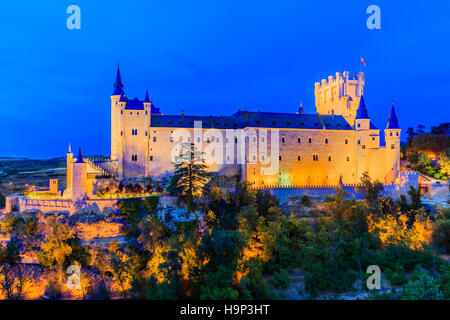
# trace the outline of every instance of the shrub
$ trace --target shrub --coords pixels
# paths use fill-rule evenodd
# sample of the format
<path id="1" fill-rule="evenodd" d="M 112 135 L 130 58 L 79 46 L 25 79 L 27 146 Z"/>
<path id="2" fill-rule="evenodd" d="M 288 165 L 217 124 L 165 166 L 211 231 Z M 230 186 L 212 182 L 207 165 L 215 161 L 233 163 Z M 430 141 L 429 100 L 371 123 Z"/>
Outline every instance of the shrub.
<path id="1" fill-rule="evenodd" d="M 279 271 L 281 272 L 275 272 L 274 275 L 273 279 L 271 281 L 272 285 L 277 288 L 286 289 L 289 287 L 290 279 L 289 281 L 289 276 L 286 270 L 283 269 Z"/>
<path id="2" fill-rule="evenodd" d="M 403 266 L 399 264 L 398 264 L 393 268 L 388 268 L 385 270 L 385 274 L 389 281 L 390 281 L 391 285 L 400 285 L 405 283 L 406 281 L 406 275 L 405 270 Z"/>
<path id="3" fill-rule="evenodd" d="M 302 205 L 307 207 L 311 206 L 311 200 L 309 196 L 305 195 L 301 197 L 301 203 Z"/>
<path id="4" fill-rule="evenodd" d="M 62 290 L 61 285 L 58 281 L 58 280 L 52 277 L 48 281 L 44 295 L 51 299 L 59 299 L 62 295 Z"/>
<path id="5" fill-rule="evenodd" d="M 404 300 L 439 300 L 445 298 L 441 291 L 439 285 L 438 281 L 433 277 L 425 270 L 421 268 L 421 272 L 417 275 L 418 279 L 413 281 L 408 282 L 405 288 L 401 297 Z"/>

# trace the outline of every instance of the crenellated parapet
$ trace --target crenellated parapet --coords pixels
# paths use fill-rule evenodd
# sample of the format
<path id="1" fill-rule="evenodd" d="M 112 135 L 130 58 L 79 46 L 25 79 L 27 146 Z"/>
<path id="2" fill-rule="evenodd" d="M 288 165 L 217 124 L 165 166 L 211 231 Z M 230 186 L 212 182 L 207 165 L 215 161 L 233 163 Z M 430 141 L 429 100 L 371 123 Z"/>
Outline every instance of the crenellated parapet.
<path id="1" fill-rule="evenodd" d="M 360 98 L 363 93 L 363 89 L 365 81 L 364 76 L 362 72 L 356 74 L 355 78 L 350 78 L 348 70 L 342 73 L 338 72 L 334 76 L 330 75 L 327 79 L 323 79 L 319 82 L 315 82 L 315 96 L 317 113 L 328 115 L 341 115 L 349 119 L 355 117 Z"/>

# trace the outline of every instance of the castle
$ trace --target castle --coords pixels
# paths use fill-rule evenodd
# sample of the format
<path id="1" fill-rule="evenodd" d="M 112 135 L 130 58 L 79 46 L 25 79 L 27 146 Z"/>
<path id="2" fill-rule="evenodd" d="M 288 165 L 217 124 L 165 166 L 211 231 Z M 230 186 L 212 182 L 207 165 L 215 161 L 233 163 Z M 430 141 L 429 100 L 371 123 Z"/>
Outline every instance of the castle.
<path id="1" fill-rule="evenodd" d="M 181 143 L 192 143 L 204 153 L 209 170 L 222 174 L 229 175 L 238 173 L 256 187 L 267 187 L 279 185 L 294 186 L 332 186 L 340 184 L 357 184 L 363 172 L 368 172 L 372 179 L 376 179 L 386 184 L 398 183 L 399 176 L 400 130 L 393 105 L 384 131 L 386 146 L 380 145 L 380 131 L 371 121 L 363 98 L 364 75 L 361 71 L 352 79 L 347 72 L 339 73 L 315 84 L 316 114 L 305 114 L 302 105 L 296 113 L 288 113 L 239 111 L 229 116 L 188 116 L 183 111 L 178 115 L 165 115 L 151 102 L 147 91 L 144 100 L 127 98 L 118 68 L 111 100 L 111 158 L 97 159 L 82 158 L 81 152 L 75 160 L 70 150 L 67 156 L 67 189 L 64 194 L 68 198 L 82 198 L 93 193 L 95 182 L 100 178 L 115 176 L 119 179 L 136 177 L 169 175 L 173 168 L 174 155 L 179 154 Z"/>
<path id="2" fill-rule="evenodd" d="M 289 113 L 250 111 L 238 111 L 228 116 L 186 116 L 183 111 L 178 115 L 165 115 L 151 101 L 147 91 L 144 100 L 130 99 L 126 96 L 120 72 L 118 68 L 111 100 L 111 155 L 107 157 L 83 157 L 80 149 L 76 158 L 69 147 L 67 155 L 67 186 L 63 193 L 57 191 L 54 199 L 35 199 L 21 197 L 9 200 L 9 207 L 16 205 L 23 210 L 37 209 L 46 211 L 64 209 L 74 212 L 78 203 L 92 203 L 100 207 L 114 205 L 95 196 L 97 191 L 112 178 L 118 180 L 126 178 L 170 176 L 179 155 L 183 154 L 183 146 L 189 145 L 203 153 L 202 160 L 210 171 L 223 175 L 233 175 L 238 174 L 255 188 L 275 189 L 279 188 L 292 189 L 324 188 L 328 190 L 336 186 L 355 186 L 365 171 L 373 178 L 393 187 L 397 192 L 409 183 L 417 184 L 417 177 L 408 172 L 400 170 L 400 128 L 393 104 L 384 132 L 386 145 L 380 145 L 380 131 L 371 121 L 363 94 L 365 80 L 362 71 L 351 79 L 349 72 L 337 73 L 315 84 L 316 114 L 305 114 L 301 104 L 297 112 Z M 57 181 L 51 181 L 50 191 L 57 189 Z"/>

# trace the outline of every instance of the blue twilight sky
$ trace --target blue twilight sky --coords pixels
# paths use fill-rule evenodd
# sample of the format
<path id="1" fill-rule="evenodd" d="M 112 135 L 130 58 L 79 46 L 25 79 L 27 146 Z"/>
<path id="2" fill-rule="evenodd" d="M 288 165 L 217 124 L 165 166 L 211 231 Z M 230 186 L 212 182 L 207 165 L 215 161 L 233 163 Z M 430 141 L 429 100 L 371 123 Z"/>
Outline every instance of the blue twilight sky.
<path id="1" fill-rule="evenodd" d="M 398 1 L 364 0 L 316 1 L 217 0 L 201 1 L 171 0 L 127 1 L 71 0 L 21 1 L 1 1 L 0 8 L 0 101 L 0 156 L 14 156 L 40 158 L 64 156 L 70 141 L 75 149 L 81 144 L 85 154 L 110 154 L 110 99 L 117 66 L 119 62 L 127 96 L 143 98 L 146 88 L 150 90 L 153 101 L 166 114 L 179 114 L 182 108 L 186 114 L 230 114 L 239 109 L 284 112 L 295 112 L 302 98 L 306 113 L 314 112 L 314 82 L 347 69 L 353 75 L 361 69 L 359 57 L 363 56 L 368 66 L 364 70 L 366 78 L 365 97 L 369 114 L 380 129 L 385 127 L 392 99 L 396 102 L 397 113 L 402 129 L 424 123 L 427 127 L 450 120 L 450 1 Z M 71 3 L 81 7 L 81 30 L 68 30 L 66 26 L 66 9 Z M 381 7 L 381 30 L 368 30 L 366 9 L 371 3 Z"/>

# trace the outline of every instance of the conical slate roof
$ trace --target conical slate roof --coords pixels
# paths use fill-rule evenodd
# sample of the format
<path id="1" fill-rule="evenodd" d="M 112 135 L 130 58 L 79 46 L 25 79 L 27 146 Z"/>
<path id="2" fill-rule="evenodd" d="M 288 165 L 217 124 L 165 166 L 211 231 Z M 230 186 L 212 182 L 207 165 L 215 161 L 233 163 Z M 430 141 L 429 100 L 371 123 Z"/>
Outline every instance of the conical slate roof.
<path id="1" fill-rule="evenodd" d="M 359 106 L 357 110 L 357 113 L 355 119 L 369 119 L 369 118 L 363 95 L 361 95 Z"/>

